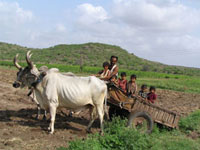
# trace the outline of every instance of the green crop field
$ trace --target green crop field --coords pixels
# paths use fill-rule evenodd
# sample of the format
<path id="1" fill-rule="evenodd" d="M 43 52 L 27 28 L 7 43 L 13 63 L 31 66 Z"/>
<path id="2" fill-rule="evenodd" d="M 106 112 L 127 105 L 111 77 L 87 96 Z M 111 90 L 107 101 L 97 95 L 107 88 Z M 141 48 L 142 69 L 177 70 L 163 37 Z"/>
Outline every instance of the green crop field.
<path id="1" fill-rule="evenodd" d="M 137 76 L 137 82 L 139 86 L 143 84 L 147 84 L 149 86 L 154 86 L 161 89 L 165 89 L 178 91 L 185 92 L 200 93 L 200 81 L 198 76 L 195 76 L 179 75 L 154 72 L 137 71 L 125 69 L 120 69 L 119 72 L 126 72 L 127 74 L 127 78 L 128 80 L 131 74 L 136 74 Z M 96 74 L 99 70 L 103 69 L 100 67 L 96 67 L 82 66 L 84 67 L 68 65 L 56 64 L 37 64 L 38 69 L 41 65 L 45 65 L 49 67 L 50 68 L 57 68 L 62 72 L 72 72 L 79 75 L 83 75 L 88 76 L 86 75 Z M 2 66 L 13 67 L 13 62 L 7 61 L 0 61 L 0 65 Z M 25 64 L 27 63 L 19 63 L 23 66 L 27 65 Z"/>

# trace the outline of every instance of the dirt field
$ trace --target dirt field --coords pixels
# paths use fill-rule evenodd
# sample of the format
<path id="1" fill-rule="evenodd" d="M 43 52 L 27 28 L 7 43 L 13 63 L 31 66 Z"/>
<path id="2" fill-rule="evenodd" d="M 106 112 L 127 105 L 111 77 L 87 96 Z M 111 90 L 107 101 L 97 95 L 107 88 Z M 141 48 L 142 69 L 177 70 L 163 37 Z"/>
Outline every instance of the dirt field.
<path id="1" fill-rule="evenodd" d="M 36 113 L 36 106 L 27 96 L 28 91 L 24 89 L 16 89 L 12 87 L 12 84 L 15 79 L 16 75 L 16 71 L 14 70 L 5 69 L 0 67 L 0 150 L 19 150 L 47 150 L 52 150 L 58 147 L 63 146 L 67 146 L 69 141 L 78 138 L 85 138 L 87 135 L 85 131 L 89 119 L 87 111 L 82 113 L 78 116 L 71 117 L 67 116 L 68 112 L 67 110 L 62 110 L 66 113 L 57 113 L 55 127 L 55 134 L 51 135 L 47 133 L 48 122 L 41 119 L 39 120 L 35 119 Z M 185 93 L 163 90 L 157 90 L 158 100 L 157 105 L 162 107 L 179 113 L 182 115 L 186 115 L 191 112 L 200 108 L 200 101 L 199 94 L 193 94 Z M 97 132 L 99 125 L 97 120 L 93 127 L 92 132 Z"/>

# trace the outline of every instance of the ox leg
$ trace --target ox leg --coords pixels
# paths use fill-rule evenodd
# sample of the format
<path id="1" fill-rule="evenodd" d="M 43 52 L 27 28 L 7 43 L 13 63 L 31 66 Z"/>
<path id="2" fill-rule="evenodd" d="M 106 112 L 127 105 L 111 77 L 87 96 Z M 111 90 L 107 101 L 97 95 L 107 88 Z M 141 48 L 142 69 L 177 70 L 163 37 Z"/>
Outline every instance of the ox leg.
<path id="1" fill-rule="evenodd" d="M 50 110 L 49 108 L 50 112 L 50 116 L 51 120 L 50 122 L 48 130 L 49 129 L 50 130 L 50 134 L 53 134 L 54 132 L 54 126 L 56 114 L 56 108 L 58 107 L 50 105 Z"/>
<path id="2" fill-rule="evenodd" d="M 47 112 L 44 108 L 44 113 L 43 120 L 47 120 Z"/>
<path id="3" fill-rule="evenodd" d="M 37 104 L 37 114 L 36 119 L 39 119 L 41 113 L 41 109 L 39 104 Z"/>
<path id="4" fill-rule="evenodd" d="M 103 105 L 101 106 L 97 106 L 97 112 L 99 117 L 100 123 L 100 131 L 101 135 L 105 134 L 103 132 L 103 122 L 104 114 Z"/>
<path id="5" fill-rule="evenodd" d="M 87 127 L 86 131 L 90 133 L 91 131 L 91 127 L 93 123 L 96 118 L 96 111 L 94 107 L 92 105 L 89 109 L 90 115 L 90 121 Z"/>

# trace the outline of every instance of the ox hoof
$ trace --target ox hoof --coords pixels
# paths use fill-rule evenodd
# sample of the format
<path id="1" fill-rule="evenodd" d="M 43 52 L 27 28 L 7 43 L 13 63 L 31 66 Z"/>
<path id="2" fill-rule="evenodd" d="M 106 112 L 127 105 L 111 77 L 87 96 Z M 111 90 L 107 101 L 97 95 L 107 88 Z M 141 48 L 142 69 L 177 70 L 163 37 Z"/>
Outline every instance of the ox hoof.
<path id="1" fill-rule="evenodd" d="M 51 129 L 52 128 L 48 127 L 48 131 L 51 131 Z"/>
<path id="2" fill-rule="evenodd" d="M 55 132 L 51 131 L 48 133 L 52 135 L 52 134 Z"/>

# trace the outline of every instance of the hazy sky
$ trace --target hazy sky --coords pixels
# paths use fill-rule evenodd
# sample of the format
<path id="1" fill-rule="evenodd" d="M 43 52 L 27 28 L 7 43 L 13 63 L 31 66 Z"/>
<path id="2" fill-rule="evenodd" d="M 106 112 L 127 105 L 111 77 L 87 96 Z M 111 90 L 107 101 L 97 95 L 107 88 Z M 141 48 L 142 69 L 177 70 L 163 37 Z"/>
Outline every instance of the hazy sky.
<path id="1" fill-rule="evenodd" d="M 49 47 L 58 44 L 84 43 L 87 42 L 98 42 L 117 45 L 140 57 L 151 60 L 173 65 L 180 65 L 200 68 L 200 0 L 0 0 L 0 41 L 5 42 L 18 44 L 23 46 L 40 48 Z"/>

